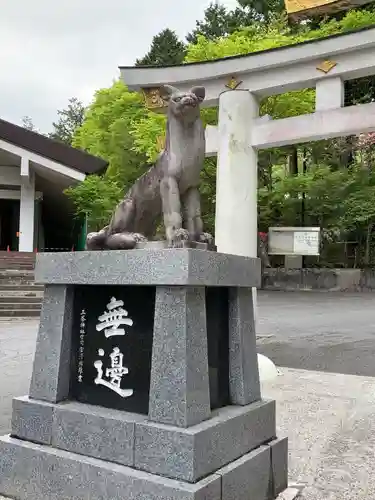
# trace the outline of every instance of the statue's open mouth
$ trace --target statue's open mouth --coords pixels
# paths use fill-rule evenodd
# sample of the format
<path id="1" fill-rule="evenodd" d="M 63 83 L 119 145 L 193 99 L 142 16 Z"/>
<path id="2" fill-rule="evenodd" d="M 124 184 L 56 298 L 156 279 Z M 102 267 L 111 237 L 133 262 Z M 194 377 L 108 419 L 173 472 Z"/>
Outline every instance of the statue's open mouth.
<path id="1" fill-rule="evenodd" d="M 184 108 L 186 109 L 190 109 L 196 107 L 196 103 L 194 101 L 190 101 L 190 102 L 183 103 L 183 110 Z"/>
<path id="2" fill-rule="evenodd" d="M 184 107 L 195 107 L 197 104 L 195 100 L 194 99 L 186 98 L 188 99 L 184 99 L 181 103 Z"/>

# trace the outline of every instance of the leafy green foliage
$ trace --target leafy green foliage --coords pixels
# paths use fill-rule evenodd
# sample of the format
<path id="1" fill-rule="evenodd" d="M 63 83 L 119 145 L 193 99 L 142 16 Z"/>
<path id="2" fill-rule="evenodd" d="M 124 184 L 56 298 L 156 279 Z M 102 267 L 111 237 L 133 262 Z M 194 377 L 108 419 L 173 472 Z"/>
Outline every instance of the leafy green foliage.
<path id="1" fill-rule="evenodd" d="M 370 11 L 358 11 L 354 10 L 348 12 L 342 20 L 338 21 L 335 19 L 324 21 L 319 25 L 319 29 L 310 30 L 308 24 L 301 25 L 298 31 L 295 33 L 289 25 L 285 14 L 281 14 L 277 16 L 273 16 L 269 23 L 256 23 L 235 32 L 226 37 L 224 37 L 214 40 L 210 40 L 200 35 L 198 35 L 196 44 L 189 45 L 187 49 L 186 62 L 194 62 L 206 60 L 212 60 L 223 57 L 251 53 L 273 48 L 300 43 L 306 41 L 313 40 L 332 35 L 375 24 L 375 13 Z"/>
<path id="2" fill-rule="evenodd" d="M 267 21 L 270 17 L 276 13 L 281 13 L 285 11 L 284 0 L 238 0 L 239 4 L 243 7 L 245 7 Z"/>
<path id="3" fill-rule="evenodd" d="M 134 122 L 142 120 L 147 114 L 139 94 L 128 91 L 127 87 L 120 81 L 116 81 L 110 88 L 99 90 L 95 95 L 94 101 L 87 109 L 84 122 L 76 132 L 73 141 L 73 145 L 103 158 L 110 163 L 105 176 L 88 176 L 84 182 L 67 190 L 66 194 L 70 197 L 76 208 L 76 213 L 79 217 L 87 213 L 91 227 L 99 228 L 107 223 L 115 205 L 120 200 L 124 193 L 132 184 L 147 168 L 146 156 L 134 150 L 134 140 L 130 132 Z"/>
<path id="4" fill-rule="evenodd" d="M 166 115 L 158 114 L 148 111 L 145 117 L 134 123 L 130 131 L 134 141 L 134 149 L 140 154 L 144 154 L 149 162 L 154 162 L 160 152 L 160 140 L 164 135 L 166 120 Z"/>
<path id="5" fill-rule="evenodd" d="M 84 182 L 82 182 L 76 186 L 68 188 L 64 193 L 71 198 L 74 204 L 77 217 L 81 219 L 87 217 L 89 231 L 97 231 L 107 224 L 110 218 L 114 207 L 122 196 L 123 188 L 112 179 L 106 178 L 101 176 L 91 175 L 86 178 Z"/>
<path id="6" fill-rule="evenodd" d="M 148 115 L 140 95 L 134 92 L 129 92 L 126 86 L 120 81 L 116 81 L 110 88 L 102 89 L 96 92 L 93 103 L 88 107 L 83 125 L 77 130 L 73 141 L 73 145 L 109 161 L 108 176 L 119 181 L 127 187 L 143 172 L 142 168 L 146 162 L 146 158 L 135 151 L 133 138 L 130 132 L 134 123 L 138 122 Z"/>
<path id="7" fill-rule="evenodd" d="M 155 36 L 153 38 L 149 52 L 142 58 L 136 61 L 136 66 L 140 66 L 155 65 L 160 66 L 167 65 L 180 64 L 183 62 L 185 55 L 185 46 L 183 42 L 179 40 L 175 32 L 167 28 Z"/>

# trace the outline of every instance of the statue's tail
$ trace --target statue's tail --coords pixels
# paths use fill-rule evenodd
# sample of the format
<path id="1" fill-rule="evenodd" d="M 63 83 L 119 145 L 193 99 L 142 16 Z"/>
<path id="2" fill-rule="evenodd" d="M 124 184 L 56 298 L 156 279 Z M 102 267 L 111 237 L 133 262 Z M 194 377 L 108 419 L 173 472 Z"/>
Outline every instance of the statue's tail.
<path id="1" fill-rule="evenodd" d="M 147 240 L 142 234 L 129 232 L 124 232 L 109 234 L 109 225 L 98 232 L 88 233 L 86 241 L 86 250 L 126 250 L 133 249 L 140 242 L 146 242 Z"/>
<path id="2" fill-rule="evenodd" d="M 141 234 L 126 230 L 133 227 L 133 222 L 135 211 L 135 203 L 133 198 L 129 195 L 128 195 L 119 203 L 112 217 L 110 224 L 98 232 L 91 233 L 87 236 L 86 247 L 89 250 L 127 250 L 135 248 L 138 242 L 143 242 L 148 240 Z"/>

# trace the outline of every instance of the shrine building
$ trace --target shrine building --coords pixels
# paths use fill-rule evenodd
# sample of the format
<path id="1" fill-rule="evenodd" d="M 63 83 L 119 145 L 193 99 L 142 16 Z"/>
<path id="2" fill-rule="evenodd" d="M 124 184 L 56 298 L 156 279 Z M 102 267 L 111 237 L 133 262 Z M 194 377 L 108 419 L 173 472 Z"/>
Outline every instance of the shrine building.
<path id="1" fill-rule="evenodd" d="M 106 161 L 82 151 L 56 141 L 35 132 L 0 119 L 0 250 L 27 252 L 51 250 L 69 250 L 76 244 L 82 224 L 77 223 L 71 201 L 63 192 L 66 188 L 84 180 L 87 175 L 104 172 L 107 165 Z"/>

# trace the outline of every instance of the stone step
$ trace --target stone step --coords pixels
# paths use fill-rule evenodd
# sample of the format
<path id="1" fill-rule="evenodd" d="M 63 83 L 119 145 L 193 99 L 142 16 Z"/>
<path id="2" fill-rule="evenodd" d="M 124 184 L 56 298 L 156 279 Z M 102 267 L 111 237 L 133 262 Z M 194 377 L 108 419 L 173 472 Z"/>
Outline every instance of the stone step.
<path id="1" fill-rule="evenodd" d="M 12 285 L 21 287 L 26 286 L 30 286 L 34 285 L 34 281 L 32 280 L 27 280 L 11 279 L 13 278 L 7 279 L 1 279 L 0 277 L 0 290 L 3 286 Z"/>
<path id="2" fill-rule="evenodd" d="M 44 285 L 37 284 L 21 285 L 9 284 L 5 284 L 0 286 L 0 292 L 4 293 L 10 291 L 31 292 L 44 291 Z"/>
<path id="3" fill-rule="evenodd" d="M 3 309 L 5 310 L 0 309 L 0 317 L 2 318 L 15 317 L 24 318 L 35 317 L 39 317 L 40 315 L 40 309 Z"/>
<path id="4" fill-rule="evenodd" d="M 32 270 L 27 270 L 9 269 L 0 269 L 0 277 L 7 276 L 12 276 L 16 277 L 20 276 L 25 277 L 30 277 L 34 278 L 34 271 Z"/>
<path id="5" fill-rule="evenodd" d="M 18 285 L 22 286 L 24 285 L 26 286 L 34 284 L 34 279 L 16 278 L 10 277 L 6 278 L 4 277 L 0 277 L 0 288 L 4 285 Z"/>
<path id="6" fill-rule="evenodd" d="M 20 296 L 17 294 L 13 295 L 0 295 L 0 304 L 9 303 L 24 304 L 22 303 L 29 304 L 41 304 L 43 299 L 43 295 L 37 296 L 30 296 L 24 295 Z"/>
<path id="7" fill-rule="evenodd" d="M 28 285 L 34 283 L 34 270 L 28 270 L 13 269 L 1 270 L 0 268 L 0 286 L 4 284 L 23 284 Z"/>
<path id="8" fill-rule="evenodd" d="M 10 297 L 12 301 L 14 297 L 34 297 L 42 299 L 44 295 L 44 292 L 39 290 L 35 291 L 31 291 L 15 290 L 2 290 L 0 287 L 0 297 Z"/>
<path id="9" fill-rule="evenodd" d="M 34 302 L 28 303 L 7 302 L 0 302 L 0 310 L 16 310 L 14 309 L 23 310 L 40 310 L 41 308 L 41 302 L 37 303 L 32 303 Z"/>
<path id="10" fill-rule="evenodd" d="M 21 263 L 4 263 L 0 262 L 0 269 L 4 269 L 9 270 L 7 269 L 22 270 L 33 270 L 34 268 L 34 264 Z"/>

